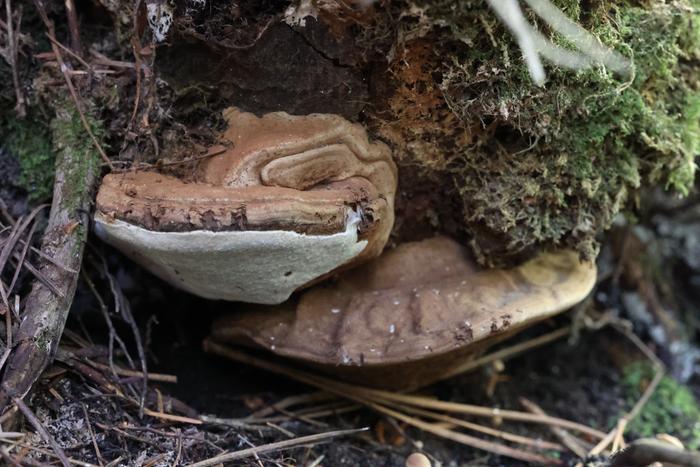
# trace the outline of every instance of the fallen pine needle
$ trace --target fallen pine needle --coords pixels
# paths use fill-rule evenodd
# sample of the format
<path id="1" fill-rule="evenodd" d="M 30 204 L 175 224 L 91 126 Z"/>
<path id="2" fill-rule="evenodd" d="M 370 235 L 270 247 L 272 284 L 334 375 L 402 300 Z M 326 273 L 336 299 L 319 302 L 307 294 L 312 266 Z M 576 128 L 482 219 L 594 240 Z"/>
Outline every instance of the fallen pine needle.
<path id="1" fill-rule="evenodd" d="M 269 452 L 292 448 L 301 445 L 323 441 L 329 439 L 363 432 L 368 430 L 368 428 L 363 428 L 332 431 L 305 436 L 250 448 L 228 453 L 221 454 L 211 458 L 190 465 L 190 467 L 206 467 L 241 459 Z"/>
<path id="2" fill-rule="evenodd" d="M 605 433 L 574 422 L 554 417 L 449 402 L 438 401 L 425 397 L 393 393 L 340 382 L 283 366 L 224 346 L 207 339 L 204 344 L 204 350 L 241 362 L 271 371 L 317 387 L 363 404 L 377 411 L 401 420 L 416 427 L 437 435 L 477 448 L 518 459 L 549 464 L 556 463 L 556 459 L 549 458 L 533 453 L 516 449 L 449 430 L 443 426 L 414 418 L 386 407 L 392 403 L 441 410 L 469 415 L 495 417 L 526 422 L 564 427 L 584 433 L 599 439 L 605 438 Z"/>

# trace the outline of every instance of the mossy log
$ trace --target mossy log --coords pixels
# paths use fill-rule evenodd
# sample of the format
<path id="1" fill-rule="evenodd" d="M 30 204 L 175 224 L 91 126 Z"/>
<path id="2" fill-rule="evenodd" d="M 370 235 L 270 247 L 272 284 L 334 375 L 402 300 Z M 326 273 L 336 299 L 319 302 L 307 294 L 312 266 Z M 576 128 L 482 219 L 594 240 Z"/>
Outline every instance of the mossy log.
<path id="1" fill-rule="evenodd" d="M 52 262 L 39 258 L 39 271 L 63 293 L 60 297 L 39 281 L 35 281 L 25 303 L 22 320 L 15 338 L 15 345 L 8 359 L 0 390 L 0 407 L 4 408 L 15 398 L 22 398 L 30 389 L 41 373 L 52 360 L 60 340 L 76 288 L 85 244 L 89 229 L 89 212 L 98 175 L 99 157 L 85 134 L 76 111 L 63 110 L 57 105 L 57 114 L 52 123 L 53 142 L 56 155 L 56 166 L 53 199 L 49 220 L 42 242 L 42 251 Z"/>

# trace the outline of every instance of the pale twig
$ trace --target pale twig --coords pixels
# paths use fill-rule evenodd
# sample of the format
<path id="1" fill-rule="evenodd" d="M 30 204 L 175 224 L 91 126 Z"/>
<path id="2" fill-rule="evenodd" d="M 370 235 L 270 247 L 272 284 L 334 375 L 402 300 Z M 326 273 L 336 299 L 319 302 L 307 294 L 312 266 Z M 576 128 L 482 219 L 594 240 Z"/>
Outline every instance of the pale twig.
<path id="1" fill-rule="evenodd" d="M 54 25 L 47 15 L 43 4 L 41 0 L 34 0 L 38 12 L 47 29 L 47 37 L 51 39 L 53 51 L 60 68 L 62 72 L 71 97 L 78 112 L 83 126 L 101 157 L 110 168 L 112 167 L 111 162 L 96 137 L 83 111 L 78 94 L 74 86 L 69 73 L 69 69 L 63 60 L 60 48 L 56 46 L 55 31 Z"/>
<path id="2" fill-rule="evenodd" d="M 301 445 L 309 444 L 358 433 L 363 432 L 368 430 L 368 428 L 361 428 L 357 429 L 339 430 L 310 435 L 268 444 L 233 452 L 221 454 L 209 459 L 195 463 L 190 465 L 190 467 L 208 467 L 265 453 L 277 451 L 292 448 Z"/>
<path id="3" fill-rule="evenodd" d="M 12 322 L 11 318 L 12 314 L 8 309 L 5 313 L 6 339 L 6 346 L 5 350 L 0 358 L 0 369 L 3 368 L 12 351 L 13 344 L 12 341 Z M 16 295 L 16 301 L 17 303 L 20 296 Z M 18 304 L 16 303 L 17 306 L 14 308 L 18 308 Z"/>
<path id="4" fill-rule="evenodd" d="M 450 430 L 442 426 L 426 422 L 406 415 L 402 413 L 363 398 L 355 396 L 348 396 L 369 407 L 376 411 L 397 419 L 422 430 L 436 435 L 474 448 L 528 462 L 535 462 L 547 465 L 557 465 L 561 463 L 558 459 L 542 456 L 534 453 L 513 448 Z"/>
<path id="5" fill-rule="evenodd" d="M 22 92 L 19 80 L 18 63 L 18 54 L 19 40 L 15 33 L 13 22 L 13 16 L 11 0 L 5 0 L 7 25 L 6 26 L 8 38 L 8 53 L 7 59 L 10 65 L 16 98 L 16 109 L 18 116 L 23 117 L 26 115 L 25 101 Z M 17 22 L 18 33 L 21 23 L 21 15 Z"/>
<path id="6" fill-rule="evenodd" d="M 561 428 L 553 426 L 549 428 L 552 432 L 562 443 L 565 446 L 577 456 L 582 459 L 587 457 L 586 449 L 582 446 L 580 442 L 567 431 Z M 546 415 L 546 413 L 535 403 L 524 398 L 520 398 L 521 404 L 528 410 L 533 413 L 540 415 Z"/>
<path id="7" fill-rule="evenodd" d="M 168 374 L 156 373 L 150 372 L 146 374 L 146 378 L 151 381 L 157 382 L 177 384 L 178 381 L 177 376 Z M 144 372 L 140 371 L 131 370 L 115 366 L 114 371 L 117 375 L 131 377 L 144 378 Z M 99 369 L 110 369 L 109 366 L 87 359 L 87 363 Z"/>
<path id="8" fill-rule="evenodd" d="M 598 443 L 589 453 L 589 455 L 597 455 L 601 453 L 613 442 L 614 447 L 618 447 L 623 441 L 622 436 L 628 424 L 637 416 L 654 393 L 657 387 L 665 375 L 665 367 L 659 358 L 633 332 L 618 323 L 612 323 L 614 328 L 621 333 L 637 346 L 642 353 L 651 361 L 655 371 L 655 375 L 633 407 L 629 412 L 618 419 L 615 428 L 608 433 L 605 438 Z"/>
<path id="9" fill-rule="evenodd" d="M 22 413 L 27 420 L 39 434 L 52 448 L 55 454 L 60 460 L 64 467 L 70 467 L 71 464 L 64 452 L 53 437 L 49 434 L 41 423 L 25 403 L 20 398 L 13 398 L 13 403 Z"/>
<path id="10" fill-rule="evenodd" d="M 470 422 L 457 418 L 421 409 L 400 404 L 386 403 L 386 405 L 392 406 L 398 410 L 416 415 L 429 418 L 464 428 L 508 441 L 539 449 L 546 449 L 560 451 L 564 451 L 564 446 L 544 440 L 522 436 Z"/>
<path id="11" fill-rule="evenodd" d="M 81 53 L 81 45 L 79 27 L 77 16 L 77 12 L 75 6 L 74 0 L 65 0 L 65 6 L 70 34 L 71 40 L 71 46 L 77 55 Z"/>
<path id="12" fill-rule="evenodd" d="M 81 407 L 85 418 L 85 423 L 86 423 L 96 456 L 101 467 L 103 464 L 103 459 L 97 442 L 94 433 L 86 405 L 83 403 L 81 403 Z"/>

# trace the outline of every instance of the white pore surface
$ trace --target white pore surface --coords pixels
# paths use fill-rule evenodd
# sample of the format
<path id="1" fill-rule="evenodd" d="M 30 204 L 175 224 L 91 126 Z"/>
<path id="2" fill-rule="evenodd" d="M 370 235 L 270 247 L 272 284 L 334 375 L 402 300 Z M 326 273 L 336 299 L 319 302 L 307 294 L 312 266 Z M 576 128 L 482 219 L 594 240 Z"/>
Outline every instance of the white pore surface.
<path id="1" fill-rule="evenodd" d="M 357 241 L 357 227 L 360 217 L 353 213 L 349 218 L 344 232 L 330 235 L 306 235 L 288 231 L 233 231 L 217 232 L 201 230 L 188 232 L 162 232 L 152 231 L 118 220 L 109 220 L 98 214 L 95 218 L 95 233 L 104 241 L 116 247 L 154 274 L 180 288 L 205 298 L 265 304 L 277 304 L 283 302 L 299 287 L 349 261 L 366 247 L 367 241 Z"/>

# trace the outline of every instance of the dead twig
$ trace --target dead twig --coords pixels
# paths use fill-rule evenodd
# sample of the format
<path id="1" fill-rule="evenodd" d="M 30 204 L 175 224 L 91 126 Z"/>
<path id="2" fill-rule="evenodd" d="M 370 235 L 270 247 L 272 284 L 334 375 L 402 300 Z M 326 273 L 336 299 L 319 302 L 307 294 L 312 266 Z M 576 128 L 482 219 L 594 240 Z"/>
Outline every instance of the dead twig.
<path id="1" fill-rule="evenodd" d="M 15 29 L 11 0 L 5 0 L 6 12 L 6 27 L 8 39 L 6 59 L 9 63 L 11 70 L 16 99 L 16 104 L 15 109 L 19 117 L 23 118 L 26 114 L 26 105 L 19 79 L 18 63 L 19 35 L 15 33 Z M 21 13 L 19 11 L 16 27 L 18 33 L 21 25 Z"/>
<path id="2" fill-rule="evenodd" d="M 323 441 L 342 436 L 345 436 L 367 431 L 369 428 L 361 428 L 357 429 L 339 430 L 310 435 L 268 444 L 229 453 L 222 454 L 209 459 L 192 464 L 190 467 L 208 467 L 265 453 L 288 449 L 298 446 Z"/>
<path id="3" fill-rule="evenodd" d="M 79 98 L 69 73 L 69 69 L 63 59 L 60 48 L 55 44 L 58 42 L 55 37 L 55 30 L 53 22 L 47 16 L 42 0 L 34 0 L 35 5 L 48 31 L 47 36 L 51 41 L 54 54 L 61 70 L 72 99 L 81 119 L 81 123 L 91 139 L 93 144 L 105 163 L 111 168 L 112 164 L 95 135 L 89 123 L 86 118 Z"/>
<path id="4" fill-rule="evenodd" d="M 116 310 L 130 327 L 134 337 L 141 368 L 141 392 L 139 400 L 139 406 L 141 413 L 143 413 L 145 400 L 148 389 L 148 372 L 145 351 L 138 326 L 134 318 L 129 304 L 116 280 L 109 271 L 106 261 L 103 256 L 100 255 L 102 266 L 102 271 L 106 278 L 113 296 Z"/>
<path id="5" fill-rule="evenodd" d="M 76 54 L 80 56 L 82 49 L 81 45 L 80 36 L 79 25 L 77 17 L 77 12 L 75 6 L 74 0 L 65 0 L 65 7 L 69 29 L 71 41 L 71 47 Z"/>
<path id="6" fill-rule="evenodd" d="M 553 426 L 549 428 L 552 432 L 561 442 L 565 446 L 577 456 L 582 459 L 587 458 L 587 452 L 578 439 L 573 436 L 567 431 L 561 428 Z M 542 415 L 546 415 L 546 413 L 535 403 L 524 398 L 520 398 L 520 402 L 526 409 L 535 414 Z"/>
<path id="7" fill-rule="evenodd" d="M 628 424 L 637 416 L 654 393 L 657 387 L 665 374 L 665 367 L 659 358 L 630 330 L 619 322 L 611 322 L 611 325 L 619 332 L 629 339 L 651 362 L 655 370 L 655 374 L 652 380 L 647 386 L 639 399 L 628 413 L 619 418 L 615 428 L 608 433 L 589 453 L 589 455 L 597 455 L 603 452 L 612 442 L 612 451 L 616 451 L 623 446 L 623 434 Z"/>
<path id="8" fill-rule="evenodd" d="M 103 465 L 103 459 L 97 442 L 92 428 L 92 424 L 90 420 L 88 412 L 87 407 L 84 403 L 81 403 L 81 407 L 85 418 L 85 422 L 87 426 L 93 446 L 96 457 L 98 461 L 101 466 Z"/>
<path id="9" fill-rule="evenodd" d="M 62 449 L 55 440 L 46 430 L 26 404 L 20 398 L 13 398 L 13 402 L 28 421 L 40 435 L 52 448 L 55 454 L 59 459 L 64 467 L 68 467 L 72 466 Z"/>

